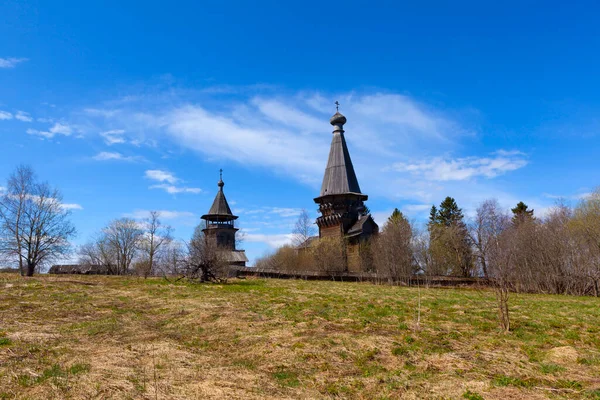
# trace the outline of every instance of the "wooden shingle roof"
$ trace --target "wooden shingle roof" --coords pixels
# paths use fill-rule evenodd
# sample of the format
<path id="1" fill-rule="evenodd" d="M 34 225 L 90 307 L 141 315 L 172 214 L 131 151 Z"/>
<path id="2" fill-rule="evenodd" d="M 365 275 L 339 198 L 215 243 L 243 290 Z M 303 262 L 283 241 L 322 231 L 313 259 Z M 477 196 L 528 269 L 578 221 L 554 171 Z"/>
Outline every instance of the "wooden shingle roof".
<path id="1" fill-rule="evenodd" d="M 207 220 L 215 219 L 226 220 L 231 220 L 239 218 L 233 214 L 229 206 L 223 191 L 224 181 L 223 183 L 222 179 L 218 182 L 219 190 L 208 213 L 202 216 L 201 218 Z"/>
<path id="2" fill-rule="evenodd" d="M 324 196 L 351 193 L 361 194 L 360 188 L 349 153 L 344 134 L 343 125 L 346 121 L 346 118 L 338 112 L 331 118 L 330 122 L 334 127 L 333 136 L 330 149 L 329 156 L 320 192 L 320 197 Z"/>

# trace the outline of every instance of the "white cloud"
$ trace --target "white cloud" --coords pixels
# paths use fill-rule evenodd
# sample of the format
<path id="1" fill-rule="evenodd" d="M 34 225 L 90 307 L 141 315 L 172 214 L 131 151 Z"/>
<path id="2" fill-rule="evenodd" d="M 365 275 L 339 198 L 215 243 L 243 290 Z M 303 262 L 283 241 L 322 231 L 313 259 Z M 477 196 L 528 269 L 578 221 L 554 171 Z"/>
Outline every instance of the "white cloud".
<path id="1" fill-rule="evenodd" d="M 593 193 L 591 192 L 585 192 L 581 193 L 568 195 L 557 195 L 546 193 L 543 194 L 543 196 L 550 199 L 559 200 L 583 200 L 587 199 L 593 195 Z"/>
<path id="2" fill-rule="evenodd" d="M 125 143 L 125 140 L 122 135 L 126 132 L 123 130 L 110 130 L 108 131 L 103 132 L 100 134 L 104 139 L 105 143 L 110 146 L 111 145 L 116 144 Z"/>
<path id="3" fill-rule="evenodd" d="M 293 208 L 283 208 L 275 207 L 270 210 L 273 213 L 278 215 L 282 217 L 294 217 L 299 215 L 302 211 L 301 209 Z"/>
<path id="4" fill-rule="evenodd" d="M 80 205 L 75 203 L 63 203 L 62 205 L 61 203 L 61 208 L 65 209 L 66 210 L 81 210 L 84 208 Z"/>
<path id="5" fill-rule="evenodd" d="M 174 184 L 180 180 L 171 173 L 166 171 L 160 170 L 146 170 L 145 173 L 145 177 L 149 179 L 155 180 L 161 182 L 166 182 L 172 184 Z"/>
<path id="6" fill-rule="evenodd" d="M 201 188 L 187 187 L 179 187 L 174 185 L 164 184 L 159 184 L 157 185 L 153 185 L 148 188 L 153 189 L 160 189 L 165 191 L 170 194 L 186 193 L 190 193 L 197 194 L 201 192 Z"/>
<path id="7" fill-rule="evenodd" d="M 320 159 L 327 151 L 327 140 L 319 140 L 323 146 L 315 146 L 315 143 L 297 135 L 292 131 L 266 124 L 259 120 L 245 121 L 238 121 L 233 117 L 222 116 L 214 114 L 199 106 L 184 106 L 171 111 L 167 116 L 167 133 L 177 142 L 192 150 L 212 156 L 232 160 L 257 166 L 277 167 L 304 180 L 307 174 L 316 174 L 323 167 Z M 320 158 L 318 152 L 322 153 Z"/>
<path id="8" fill-rule="evenodd" d="M 151 189 L 160 189 L 165 191 L 170 194 L 187 193 L 191 193 L 196 194 L 201 192 L 200 188 L 191 187 L 177 186 L 175 184 L 182 181 L 173 174 L 167 171 L 161 170 L 145 170 L 145 178 L 160 182 L 165 182 L 167 183 L 156 184 L 149 187 Z"/>
<path id="9" fill-rule="evenodd" d="M 279 217 L 286 218 L 299 216 L 303 209 L 297 208 L 271 207 L 261 207 L 255 209 L 245 210 L 241 210 L 238 212 L 245 214 L 245 215 L 262 214 L 266 215 L 273 214 Z"/>
<path id="10" fill-rule="evenodd" d="M 124 156 L 123 154 L 116 152 L 101 152 L 92 158 L 97 161 L 110 161 L 110 160 L 130 162 L 135 162 L 143 160 L 143 158 L 136 156 Z"/>
<path id="11" fill-rule="evenodd" d="M 193 219 L 197 217 L 193 212 L 183 211 L 157 210 L 159 214 L 159 219 L 163 220 L 186 219 Z M 134 212 L 125 214 L 124 216 L 136 219 L 144 219 L 149 218 L 151 210 L 135 210 Z"/>
<path id="12" fill-rule="evenodd" d="M 428 150 L 452 151 L 456 146 L 454 138 L 474 134 L 468 123 L 463 126 L 464 112 L 459 116 L 430 107 L 404 95 L 376 92 L 366 94 L 348 93 L 329 94 L 301 92 L 283 97 L 270 89 L 255 90 L 255 96 L 248 90 L 239 91 L 237 101 L 222 101 L 208 92 L 192 103 L 185 93 L 174 91 L 148 96 L 128 96 L 128 100 L 118 99 L 98 107 L 85 109 L 84 116 L 100 120 L 95 123 L 111 126 L 119 125 L 128 132 L 128 141 L 138 143 L 160 142 L 162 148 L 172 145 L 192 150 L 210 159 L 227 160 L 245 165 L 269 168 L 279 174 L 284 174 L 314 186 L 320 182 L 331 139 L 330 115 L 335 111 L 332 98 L 342 101 L 342 111 L 348 118 L 346 137 L 359 178 L 379 174 L 384 165 L 392 165 L 404 154 L 420 154 L 426 143 Z M 389 191 L 388 186 L 374 183 L 372 191 Z"/>
<path id="13" fill-rule="evenodd" d="M 287 244 L 291 244 L 293 238 L 293 234 L 262 234 L 246 233 L 243 241 L 249 242 L 264 243 L 268 245 L 273 248 L 277 248 Z"/>
<path id="14" fill-rule="evenodd" d="M 25 122 L 32 122 L 33 120 L 33 119 L 28 113 L 21 111 L 17 111 L 16 115 L 15 113 L 15 118 L 18 120 Z"/>
<path id="15" fill-rule="evenodd" d="M 42 131 L 34 129 L 27 129 L 26 132 L 27 134 L 41 136 L 50 139 L 57 135 L 69 136 L 73 133 L 73 129 L 68 125 L 64 123 L 56 123 L 46 131 Z"/>
<path id="16" fill-rule="evenodd" d="M 436 157 L 428 160 L 415 163 L 396 163 L 392 165 L 392 169 L 398 172 L 406 172 L 433 181 L 439 181 L 466 180 L 477 177 L 493 178 L 499 175 L 522 168 L 528 163 L 521 153 L 497 152 L 495 156 L 491 157 L 469 157 L 446 160 L 440 157 Z"/>
<path id="17" fill-rule="evenodd" d="M 0 120 L 9 120 L 13 118 L 13 115 L 11 113 L 3 111 L 0 111 Z"/>
<path id="18" fill-rule="evenodd" d="M 27 58 L 20 58 L 10 57 L 8 58 L 0 58 L 0 68 L 13 68 L 18 64 L 24 62 L 28 60 Z"/>
<path id="19" fill-rule="evenodd" d="M 107 118 L 111 118 L 115 116 L 119 113 L 119 110 L 114 110 L 95 108 L 87 108 L 82 111 L 91 116 L 98 116 Z"/>
<path id="20" fill-rule="evenodd" d="M 437 204 L 447 195 L 461 194 L 467 207 L 494 194 L 506 199 L 507 194 L 495 187 L 481 184 L 501 175 L 522 168 L 529 162 L 527 156 L 519 150 L 499 150 L 486 156 L 466 157 L 461 154 L 463 139 L 473 140 L 479 115 L 476 110 L 449 110 L 431 106 L 406 95 L 378 91 L 335 93 L 301 92 L 283 95 L 272 88 L 259 91 L 244 90 L 235 92 L 235 100 L 228 96 L 226 101 L 210 93 L 202 93 L 191 100 L 188 92 L 174 90 L 149 96 L 132 96 L 107 102 L 95 108 L 85 109 L 84 117 L 92 120 L 91 125 L 111 127 L 118 126 L 127 132 L 127 143 L 160 142 L 160 150 L 167 154 L 181 149 L 192 150 L 209 161 L 230 162 L 263 169 L 312 186 L 316 194 L 323 175 L 332 135 L 329 118 L 335 111 L 333 100 L 338 99 L 342 105 L 340 110 L 348 119 L 345 136 L 362 191 L 374 198 L 383 197 L 397 201 L 398 207 L 408 215 L 426 214 L 431 204 Z M 183 186 L 180 182 L 154 179 L 157 183 L 151 187 L 171 193 L 191 193 L 200 189 Z M 243 211 L 244 215 L 262 214 L 266 219 L 276 212 L 268 207 Z M 292 219 L 297 215 L 296 210 L 283 208 L 277 216 Z M 480 191 L 474 194 L 470 187 L 477 185 Z M 446 154 L 459 154 L 452 159 Z"/>
<path id="21" fill-rule="evenodd" d="M 48 131 L 55 135 L 58 134 L 67 135 L 65 136 L 71 135 L 72 131 L 71 127 L 65 124 L 59 123 L 55 123 Z"/>

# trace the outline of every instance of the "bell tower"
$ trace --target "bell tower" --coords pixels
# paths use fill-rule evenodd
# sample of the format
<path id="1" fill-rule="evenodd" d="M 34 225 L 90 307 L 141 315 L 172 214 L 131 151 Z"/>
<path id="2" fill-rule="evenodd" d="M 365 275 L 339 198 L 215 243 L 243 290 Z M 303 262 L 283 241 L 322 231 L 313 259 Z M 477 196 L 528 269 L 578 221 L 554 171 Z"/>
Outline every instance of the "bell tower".
<path id="1" fill-rule="evenodd" d="M 234 225 L 234 221 L 239 217 L 233 215 L 223 191 L 224 183 L 222 179 L 222 170 L 220 170 L 220 179 L 218 183 L 219 190 L 208 213 L 200 217 L 206 222 L 203 231 L 208 240 L 214 240 L 220 249 L 225 250 L 235 251 L 235 235 L 238 230 Z"/>

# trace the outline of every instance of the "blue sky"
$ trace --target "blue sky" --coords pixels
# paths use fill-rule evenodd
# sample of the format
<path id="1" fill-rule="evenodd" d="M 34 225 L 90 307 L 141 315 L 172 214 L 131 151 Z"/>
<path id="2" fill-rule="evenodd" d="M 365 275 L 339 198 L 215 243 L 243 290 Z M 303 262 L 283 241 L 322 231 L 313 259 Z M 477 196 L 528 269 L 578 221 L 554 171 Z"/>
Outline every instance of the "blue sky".
<path id="1" fill-rule="evenodd" d="M 523 199 L 541 214 L 562 197 L 573 203 L 600 183 L 597 160 L 600 141 L 600 45 L 599 7 L 592 2 L 499 2 L 405 2 L 128 2 L 10 1 L 0 4 L 0 177 L 6 177 L 20 162 L 32 165 L 40 177 L 61 189 L 79 232 L 75 244 L 82 244 L 109 221 L 123 216 L 142 217 L 149 210 L 160 210 L 179 238 L 188 239 L 200 216 L 208 210 L 216 192 L 219 168 L 224 168 L 225 192 L 246 234 L 245 247 L 251 260 L 287 241 L 300 209 L 305 208 L 316 218 L 315 204 L 331 140 L 330 117 L 337 99 L 347 119 L 346 137 L 362 190 L 370 196 L 368 205 L 381 225 L 395 206 L 422 222 L 431 206 L 452 195 L 469 216 L 482 200 L 495 197 L 507 209 Z"/>

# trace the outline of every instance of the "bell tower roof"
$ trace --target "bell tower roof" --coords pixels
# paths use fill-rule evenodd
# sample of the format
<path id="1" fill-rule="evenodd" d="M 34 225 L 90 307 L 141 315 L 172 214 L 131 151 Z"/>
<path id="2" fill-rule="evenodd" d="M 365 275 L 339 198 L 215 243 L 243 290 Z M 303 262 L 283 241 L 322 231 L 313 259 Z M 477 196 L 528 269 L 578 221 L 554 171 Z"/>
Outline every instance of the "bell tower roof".
<path id="1" fill-rule="evenodd" d="M 224 221 L 237 219 L 238 217 L 233 214 L 229 206 L 223 191 L 224 183 L 222 179 L 222 168 L 220 171 L 220 179 L 217 184 L 219 189 L 211 207 L 207 214 L 204 215 L 200 218 L 210 221 Z"/>

